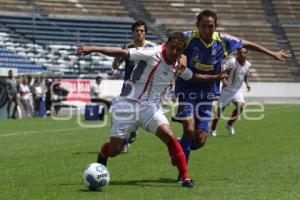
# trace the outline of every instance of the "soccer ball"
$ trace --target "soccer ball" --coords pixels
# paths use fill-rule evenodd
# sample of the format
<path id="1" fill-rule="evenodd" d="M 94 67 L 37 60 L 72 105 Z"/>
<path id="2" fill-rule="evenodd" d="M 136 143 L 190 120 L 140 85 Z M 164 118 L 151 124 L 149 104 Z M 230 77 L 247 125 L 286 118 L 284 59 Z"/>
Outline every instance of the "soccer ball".
<path id="1" fill-rule="evenodd" d="M 88 165 L 85 170 L 84 170 L 82 175 L 84 182 L 85 185 L 88 189 L 93 191 L 98 189 L 101 188 L 102 188 L 108 184 L 110 180 L 110 177 L 108 169 L 103 165 L 98 163 L 93 163 L 89 165 Z"/>

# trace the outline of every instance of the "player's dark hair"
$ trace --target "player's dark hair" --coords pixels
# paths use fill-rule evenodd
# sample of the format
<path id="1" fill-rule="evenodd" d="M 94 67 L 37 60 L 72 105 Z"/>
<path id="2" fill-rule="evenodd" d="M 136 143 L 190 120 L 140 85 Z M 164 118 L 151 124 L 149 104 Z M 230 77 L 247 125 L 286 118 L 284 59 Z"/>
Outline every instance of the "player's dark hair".
<path id="1" fill-rule="evenodd" d="M 167 41 L 168 42 L 173 41 L 171 40 L 176 39 L 184 42 L 184 43 L 186 47 L 187 42 L 187 38 L 185 36 L 182 32 L 174 32 L 170 34 Z"/>
<path id="2" fill-rule="evenodd" d="M 198 14 L 197 18 L 197 22 L 200 22 L 201 21 L 203 17 L 213 17 L 215 21 L 216 25 L 217 23 L 217 15 L 214 11 L 208 10 L 204 10 Z"/>
<path id="3" fill-rule="evenodd" d="M 145 33 L 147 33 L 147 27 L 146 23 L 142 20 L 137 20 L 134 24 L 133 22 L 131 29 L 133 33 L 135 28 L 135 27 L 140 26 L 144 26 L 145 28 Z"/>
<path id="4" fill-rule="evenodd" d="M 239 49 L 238 47 L 237 52 L 240 53 L 242 49 L 246 49 L 246 53 L 248 53 L 248 49 L 244 47 L 240 48 Z"/>

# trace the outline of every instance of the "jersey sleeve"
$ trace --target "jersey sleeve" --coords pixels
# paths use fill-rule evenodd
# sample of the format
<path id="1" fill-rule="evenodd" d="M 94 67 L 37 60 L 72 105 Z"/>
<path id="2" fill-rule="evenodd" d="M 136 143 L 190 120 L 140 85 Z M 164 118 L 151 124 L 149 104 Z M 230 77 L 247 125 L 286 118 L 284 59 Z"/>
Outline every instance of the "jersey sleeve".
<path id="1" fill-rule="evenodd" d="M 220 37 L 225 44 L 226 45 L 226 49 L 228 53 L 229 54 L 235 51 L 236 49 L 244 47 L 243 46 L 242 40 L 239 37 L 235 36 L 225 33 L 220 33 Z"/>
<path id="2" fill-rule="evenodd" d="M 153 47 L 158 46 L 158 44 L 150 41 L 146 40 L 146 44 L 145 44 L 144 48 L 148 48 L 151 47 L 149 48 Z"/>
<path id="3" fill-rule="evenodd" d="M 186 32 L 182 32 L 186 39 L 188 39 L 192 33 L 192 31 L 184 31 Z"/>
<path id="4" fill-rule="evenodd" d="M 139 49 L 135 48 L 132 48 L 128 49 L 130 55 L 129 58 L 131 60 L 143 60 L 145 61 L 154 55 L 156 52 L 154 48 Z"/>
<path id="5" fill-rule="evenodd" d="M 193 77 L 193 73 L 189 68 L 185 68 L 185 69 L 180 76 L 182 79 L 187 80 L 191 79 Z"/>
<path id="6" fill-rule="evenodd" d="M 235 59 L 233 58 L 231 58 L 227 60 L 223 65 L 223 70 L 225 70 L 233 68 L 235 61 Z"/>

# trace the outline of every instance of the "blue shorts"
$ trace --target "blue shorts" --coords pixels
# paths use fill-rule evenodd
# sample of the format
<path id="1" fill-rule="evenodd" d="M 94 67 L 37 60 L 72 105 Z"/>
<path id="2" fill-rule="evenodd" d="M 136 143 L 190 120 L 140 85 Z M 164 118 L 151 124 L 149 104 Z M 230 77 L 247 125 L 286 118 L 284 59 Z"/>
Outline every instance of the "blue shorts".
<path id="1" fill-rule="evenodd" d="M 202 99 L 198 97 L 189 97 L 189 95 L 184 95 L 186 96 L 179 95 L 178 97 L 178 101 L 179 105 L 176 116 L 177 120 L 178 119 L 191 116 L 194 116 L 195 121 L 195 125 L 197 129 L 201 129 L 208 133 L 210 129 L 210 124 L 212 109 L 212 100 Z"/>

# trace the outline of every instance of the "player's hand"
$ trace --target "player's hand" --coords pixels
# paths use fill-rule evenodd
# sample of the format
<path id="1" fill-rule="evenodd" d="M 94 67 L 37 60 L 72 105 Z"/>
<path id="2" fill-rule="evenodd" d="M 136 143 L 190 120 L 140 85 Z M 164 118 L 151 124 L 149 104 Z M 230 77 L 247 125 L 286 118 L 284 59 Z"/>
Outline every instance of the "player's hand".
<path id="1" fill-rule="evenodd" d="M 175 67 L 176 70 L 175 73 L 176 76 L 182 74 L 187 67 L 187 60 L 186 56 L 183 55 L 178 59 L 178 63 Z"/>
<path id="2" fill-rule="evenodd" d="M 88 46 L 79 45 L 78 47 L 77 45 L 76 54 L 78 56 L 83 57 L 91 53 L 92 51 L 90 47 Z"/>
<path id="3" fill-rule="evenodd" d="M 288 51 L 281 50 L 273 53 L 274 58 L 280 61 L 284 62 L 286 59 L 286 58 L 290 58 L 291 57 L 291 53 Z"/>
<path id="4" fill-rule="evenodd" d="M 175 70 L 176 68 L 175 72 L 175 76 L 181 75 L 185 70 L 186 68 L 186 66 L 181 64 L 177 64 L 179 65 L 175 66 Z"/>
<path id="5" fill-rule="evenodd" d="M 114 60 L 112 64 L 112 69 L 117 70 L 115 69 L 119 69 L 119 65 L 120 65 L 118 61 L 116 60 Z"/>
<path id="6" fill-rule="evenodd" d="M 247 89 L 247 92 L 250 92 L 251 88 L 250 85 L 246 85 Z"/>
<path id="7" fill-rule="evenodd" d="M 227 73 L 225 72 L 227 71 L 224 71 L 222 72 L 217 75 L 217 79 L 220 80 L 228 77 Z"/>

